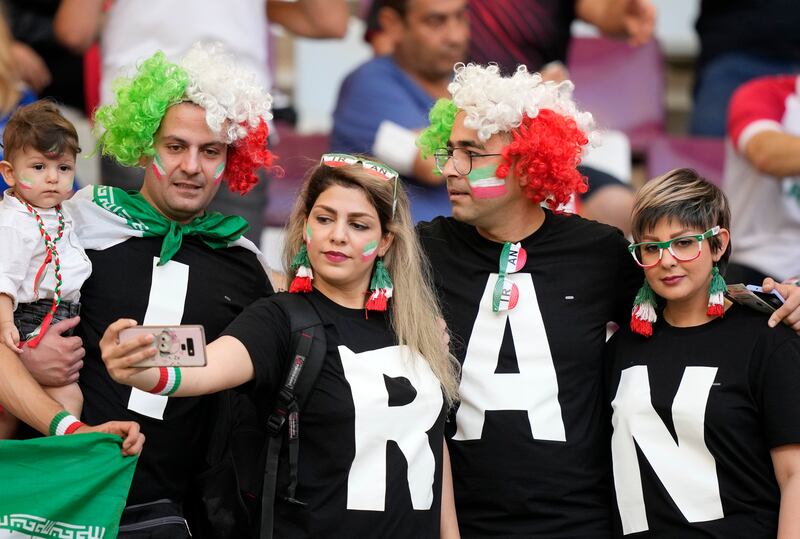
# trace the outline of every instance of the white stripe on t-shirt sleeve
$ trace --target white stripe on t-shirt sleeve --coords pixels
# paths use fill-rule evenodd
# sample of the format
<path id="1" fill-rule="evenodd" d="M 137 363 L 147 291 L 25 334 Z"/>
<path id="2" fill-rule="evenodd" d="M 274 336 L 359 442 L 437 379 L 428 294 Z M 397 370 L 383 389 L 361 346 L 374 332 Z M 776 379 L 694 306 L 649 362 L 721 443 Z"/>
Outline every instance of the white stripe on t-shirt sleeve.
<path id="1" fill-rule="evenodd" d="M 783 132 L 783 127 L 779 122 L 767 119 L 761 119 L 750 123 L 741 131 L 736 146 L 738 152 L 744 154 L 746 146 L 750 139 L 756 134 L 767 131 L 774 131 Z"/>

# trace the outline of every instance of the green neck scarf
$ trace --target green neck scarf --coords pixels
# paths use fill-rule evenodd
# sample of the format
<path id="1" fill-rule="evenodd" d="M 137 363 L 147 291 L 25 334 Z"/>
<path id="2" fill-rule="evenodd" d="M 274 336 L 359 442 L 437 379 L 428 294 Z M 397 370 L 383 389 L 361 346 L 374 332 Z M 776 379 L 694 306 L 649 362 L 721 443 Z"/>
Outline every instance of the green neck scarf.
<path id="1" fill-rule="evenodd" d="M 214 249 L 224 248 L 241 237 L 249 228 L 247 221 L 240 216 L 225 216 L 218 212 L 206 212 L 189 223 L 181 224 L 167 218 L 150 205 L 139 192 L 127 192 L 118 188 L 100 190 L 94 189 L 93 200 L 97 205 L 125 220 L 128 226 L 134 231 L 141 231 L 143 237 L 163 237 L 158 266 L 163 265 L 170 261 L 181 247 L 184 235 L 197 235 L 205 244 Z"/>

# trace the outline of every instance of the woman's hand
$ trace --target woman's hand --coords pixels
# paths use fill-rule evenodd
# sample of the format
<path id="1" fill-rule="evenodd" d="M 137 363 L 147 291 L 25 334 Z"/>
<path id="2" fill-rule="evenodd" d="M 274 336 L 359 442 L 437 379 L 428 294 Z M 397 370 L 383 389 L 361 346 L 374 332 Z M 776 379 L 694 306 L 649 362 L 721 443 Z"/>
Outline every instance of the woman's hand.
<path id="1" fill-rule="evenodd" d="M 157 377 L 156 369 L 148 368 L 138 368 L 133 366 L 156 355 L 156 348 L 152 345 L 153 335 L 141 335 L 121 343 L 119 339 L 120 332 L 124 329 L 136 326 L 137 321 L 129 319 L 119 319 L 108 327 L 100 341 L 101 356 L 111 377 L 118 383 L 139 387 L 143 385 L 147 388 L 154 385 Z M 152 379 L 152 383 L 147 382 Z"/>

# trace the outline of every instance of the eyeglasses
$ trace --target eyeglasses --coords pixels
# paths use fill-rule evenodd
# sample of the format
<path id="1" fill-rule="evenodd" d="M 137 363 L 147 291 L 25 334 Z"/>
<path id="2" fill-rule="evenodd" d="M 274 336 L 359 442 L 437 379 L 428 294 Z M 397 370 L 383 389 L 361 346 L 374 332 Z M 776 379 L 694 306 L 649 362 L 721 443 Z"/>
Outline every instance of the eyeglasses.
<path id="1" fill-rule="evenodd" d="M 673 258 L 682 262 L 692 261 L 700 256 L 702 241 L 717 235 L 720 231 L 720 227 L 716 226 L 701 234 L 697 234 L 678 237 L 664 242 L 643 242 L 628 245 L 628 249 L 639 266 L 646 268 L 653 267 L 661 261 L 664 249 L 668 249 Z"/>
<path id="2" fill-rule="evenodd" d="M 397 171 L 379 162 L 364 159 L 353 155 L 341 153 L 326 153 L 321 156 L 320 163 L 326 166 L 333 167 L 360 165 L 368 172 L 382 179 L 394 182 L 393 193 L 392 217 L 394 217 L 397 201 L 397 184 L 399 175 Z"/>
<path id="3" fill-rule="evenodd" d="M 472 170 L 472 160 L 475 158 L 498 156 L 503 155 L 498 153 L 484 154 L 480 154 L 461 148 L 455 148 L 451 149 L 445 148 L 435 150 L 433 155 L 436 168 L 438 172 L 444 174 L 444 169 L 448 161 L 452 158 L 454 167 L 457 172 L 462 175 L 468 175 Z"/>

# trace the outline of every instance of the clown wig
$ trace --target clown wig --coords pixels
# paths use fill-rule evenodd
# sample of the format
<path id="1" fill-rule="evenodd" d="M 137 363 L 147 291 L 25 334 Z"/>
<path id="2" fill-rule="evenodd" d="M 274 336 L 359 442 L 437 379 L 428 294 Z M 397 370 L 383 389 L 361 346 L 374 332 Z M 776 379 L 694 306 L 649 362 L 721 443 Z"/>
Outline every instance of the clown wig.
<path id="1" fill-rule="evenodd" d="M 559 83 L 544 82 L 538 73 L 529 73 L 523 65 L 510 77 L 502 77 L 497 65 L 456 64 L 455 76 L 448 88 L 453 101 L 443 99 L 438 101 L 430 112 L 430 125 L 419 137 L 418 144 L 424 157 L 432 154 L 436 149 L 446 147 L 457 111 L 465 112 L 464 125 L 477 131 L 478 137 L 483 143 L 497 133 L 511 133 L 511 141 L 502 151 L 503 161 L 497 170 L 497 177 L 506 178 L 513 166 L 516 177 L 526 179 L 525 191 L 527 196 L 537 204 L 545 200 L 552 209 L 568 202 L 572 194 L 585 192 L 587 188 L 585 180 L 576 169 L 584 149 L 593 134 L 594 123 L 591 114 L 579 110 L 572 98 L 573 84 L 568 81 Z"/>
<path id="2" fill-rule="evenodd" d="M 205 110 L 207 124 L 213 133 L 217 133 L 229 146 L 224 175 L 230 190 L 245 194 L 257 183 L 256 169 L 272 165 L 273 155 L 267 150 L 268 122 L 271 118 L 271 96 L 257 84 L 255 74 L 237 65 L 220 44 L 196 43 L 178 63 L 172 63 L 159 51 L 141 63 L 135 76 L 130 79 L 121 79 L 115 83 L 116 103 L 98 108 L 95 117 L 98 129 L 104 129 L 99 141 L 103 154 L 111 156 L 124 166 L 138 166 L 142 158 L 149 158 L 155 156 L 154 137 L 168 108 L 183 101 L 195 103 Z"/>

